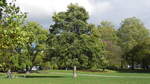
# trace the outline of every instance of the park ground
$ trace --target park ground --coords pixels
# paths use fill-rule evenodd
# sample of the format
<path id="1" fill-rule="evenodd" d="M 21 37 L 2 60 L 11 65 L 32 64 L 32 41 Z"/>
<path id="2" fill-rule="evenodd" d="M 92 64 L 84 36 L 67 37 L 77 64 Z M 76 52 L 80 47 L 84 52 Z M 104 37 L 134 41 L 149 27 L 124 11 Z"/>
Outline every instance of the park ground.
<path id="1" fill-rule="evenodd" d="M 50 71 L 41 71 L 37 73 L 32 73 L 25 75 L 27 74 L 21 74 L 13 73 L 15 76 L 15 78 L 11 79 L 6 78 L 6 74 L 4 73 L 0 73 L 0 84 L 150 84 L 150 73 L 132 73 L 118 72 L 114 71 L 104 72 L 91 72 L 79 71 L 77 72 L 78 76 L 76 79 L 72 78 L 72 71 L 53 70 L 52 70 Z"/>

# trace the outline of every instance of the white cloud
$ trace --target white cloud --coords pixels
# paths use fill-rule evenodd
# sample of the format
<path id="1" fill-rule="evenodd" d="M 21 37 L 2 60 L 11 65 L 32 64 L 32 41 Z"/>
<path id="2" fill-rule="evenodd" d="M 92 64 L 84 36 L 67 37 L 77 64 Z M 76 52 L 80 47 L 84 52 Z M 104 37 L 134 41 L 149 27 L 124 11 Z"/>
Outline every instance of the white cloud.
<path id="1" fill-rule="evenodd" d="M 91 2 L 90 0 L 17 0 L 17 3 L 16 4 L 20 6 L 20 7 L 23 12 L 27 12 L 30 20 L 31 20 L 46 24 L 50 24 L 49 21 L 54 12 L 66 11 L 64 10 L 66 10 L 68 5 L 71 3 L 77 3 L 81 6 L 82 6 L 88 11 L 90 15 L 92 15 L 96 12 L 95 11 L 99 13 L 102 13 L 107 11 L 111 8 L 111 4 L 109 2 L 105 2 L 97 3 L 96 4 Z"/>
<path id="2" fill-rule="evenodd" d="M 98 3 L 93 4 L 94 11 L 92 12 L 103 13 L 104 13 L 112 9 L 113 7 L 110 2 L 106 1 L 108 2 L 104 2 Z"/>
<path id="3" fill-rule="evenodd" d="M 81 6 L 82 6 L 88 11 L 90 15 L 95 12 L 95 10 L 99 12 L 100 13 L 104 12 L 110 9 L 111 8 L 111 4 L 109 2 L 105 2 L 93 4 L 89 1 L 91 0 L 35 0 L 37 1 L 33 0 L 17 0 L 17 5 L 19 5 L 22 10 L 22 11 L 30 13 L 29 14 L 29 16 L 40 17 L 38 16 L 47 15 L 51 15 L 55 12 L 65 11 L 67 9 L 67 5 L 69 5 L 71 3 L 77 3 Z"/>
<path id="4" fill-rule="evenodd" d="M 90 16 L 89 22 L 99 24 L 100 21 L 105 20 L 109 20 L 119 25 L 120 21 L 125 18 L 135 16 L 138 18 L 139 18 L 144 22 L 146 26 L 150 28 L 150 23 L 147 22 L 150 22 L 148 18 L 150 18 L 150 14 L 149 16 L 150 10 L 149 12 L 150 6 L 150 0 L 17 0 L 17 5 L 19 5 L 24 12 L 28 12 L 28 14 L 29 20 L 36 21 L 42 24 L 43 25 L 50 25 L 51 19 L 51 17 L 55 11 L 56 12 L 64 11 L 67 9 L 67 5 L 68 5 L 71 3 L 77 3 L 81 6 L 82 6 L 89 12 Z M 47 27 L 49 26 L 44 26 Z M 9 1 L 11 0 L 7 0 Z"/>
<path id="5" fill-rule="evenodd" d="M 37 1 L 33 0 L 18 0 L 17 3 L 21 8 L 22 10 L 27 12 L 30 14 L 28 15 L 37 16 L 42 15 L 46 15 L 50 14 L 49 15 L 55 12 L 65 11 L 67 9 L 67 5 L 69 5 L 71 3 L 77 3 L 82 6 L 86 8 L 90 13 L 92 8 L 92 7 L 90 3 L 89 4 L 88 0 L 35 0 Z"/>

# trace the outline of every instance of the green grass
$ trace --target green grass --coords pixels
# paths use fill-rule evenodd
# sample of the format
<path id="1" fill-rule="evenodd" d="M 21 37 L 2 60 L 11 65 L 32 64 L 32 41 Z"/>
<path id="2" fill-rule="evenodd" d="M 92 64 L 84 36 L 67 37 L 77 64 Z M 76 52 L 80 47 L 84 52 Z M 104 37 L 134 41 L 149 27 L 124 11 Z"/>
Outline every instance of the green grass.
<path id="1" fill-rule="evenodd" d="M 56 70 L 54 71 L 43 71 L 39 73 L 31 73 L 33 74 L 26 75 L 26 78 L 22 77 L 25 75 L 23 74 L 14 74 L 19 78 L 9 79 L 5 78 L 5 74 L 3 73 L 0 74 L 0 84 L 150 84 L 150 74 L 148 73 L 127 73 L 111 72 L 106 73 L 98 72 L 78 72 L 78 78 L 74 79 L 72 77 L 72 71 L 62 71 Z"/>

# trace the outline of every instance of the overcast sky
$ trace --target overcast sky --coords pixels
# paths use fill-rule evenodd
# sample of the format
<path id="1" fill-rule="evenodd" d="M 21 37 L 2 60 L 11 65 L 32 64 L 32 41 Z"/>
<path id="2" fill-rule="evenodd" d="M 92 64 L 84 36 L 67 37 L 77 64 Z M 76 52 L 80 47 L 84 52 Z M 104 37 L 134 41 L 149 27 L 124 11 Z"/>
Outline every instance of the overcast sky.
<path id="1" fill-rule="evenodd" d="M 55 11 L 56 12 L 64 11 L 67 9 L 67 5 L 71 3 L 77 3 L 82 6 L 86 8 L 90 15 L 89 23 L 99 24 L 101 22 L 99 21 L 107 20 L 112 22 L 116 25 L 119 26 L 120 22 L 125 18 L 129 17 L 133 17 L 134 16 L 140 19 L 144 22 L 145 26 L 149 28 L 150 30 L 150 0 L 17 0 L 17 5 L 19 5 L 20 6 L 22 11 L 27 12 L 28 12 L 29 20 L 34 21 L 36 21 L 40 23 L 45 27 L 48 28 L 52 21 L 51 17 Z"/>

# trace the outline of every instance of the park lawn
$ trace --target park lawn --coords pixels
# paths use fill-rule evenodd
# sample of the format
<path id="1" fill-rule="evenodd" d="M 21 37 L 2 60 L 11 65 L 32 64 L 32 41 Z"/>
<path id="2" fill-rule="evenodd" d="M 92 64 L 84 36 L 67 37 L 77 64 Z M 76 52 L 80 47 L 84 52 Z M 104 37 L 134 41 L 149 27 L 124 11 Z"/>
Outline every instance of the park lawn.
<path id="1" fill-rule="evenodd" d="M 74 79 L 72 77 L 72 71 L 64 71 L 56 70 L 53 70 L 49 71 L 42 71 L 39 73 L 34 73 L 27 75 L 26 74 L 26 78 L 24 78 L 24 74 L 15 74 L 17 78 L 11 79 L 9 79 L 5 78 L 5 74 L 0 73 L 0 84 L 150 84 L 150 74 L 148 73 L 127 73 L 111 72 L 104 72 L 106 73 L 98 72 L 78 72 L 78 78 Z"/>

